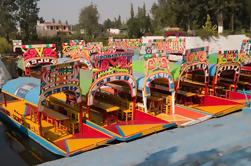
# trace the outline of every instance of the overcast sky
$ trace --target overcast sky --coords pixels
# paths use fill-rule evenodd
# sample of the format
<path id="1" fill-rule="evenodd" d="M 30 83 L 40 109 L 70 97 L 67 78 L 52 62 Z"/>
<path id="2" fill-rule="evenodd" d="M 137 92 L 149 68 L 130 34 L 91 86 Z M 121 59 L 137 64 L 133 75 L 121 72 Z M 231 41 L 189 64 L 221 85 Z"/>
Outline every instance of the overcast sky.
<path id="1" fill-rule="evenodd" d="M 129 17 L 130 13 L 130 4 L 133 3 L 134 7 L 134 11 L 136 12 L 138 6 L 142 6 L 144 2 L 145 2 L 148 12 L 152 5 L 156 0 L 40 0 L 37 6 L 41 9 L 40 10 L 39 16 L 44 18 L 47 21 L 51 21 L 53 17 L 57 20 L 59 19 L 63 22 L 67 19 L 70 24 L 74 24 L 78 23 L 78 19 L 81 9 L 82 8 L 89 5 L 92 2 L 97 5 L 99 13 L 100 13 L 100 18 L 99 22 L 101 23 L 107 18 L 114 19 L 114 17 L 116 17 L 120 14 L 122 18 L 122 20 L 126 20 Z"/>

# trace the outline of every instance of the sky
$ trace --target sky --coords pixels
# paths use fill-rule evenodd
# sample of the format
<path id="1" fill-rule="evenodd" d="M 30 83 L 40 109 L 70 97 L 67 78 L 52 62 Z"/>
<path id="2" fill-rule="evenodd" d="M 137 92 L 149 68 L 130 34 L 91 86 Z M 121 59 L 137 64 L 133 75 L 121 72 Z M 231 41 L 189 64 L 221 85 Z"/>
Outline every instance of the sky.
<path id="1" fill-rule="evenodd" d="M 135 13 L 136 13 L 138 6 L 143 6 L 144 1 L 145 2 L 147 10 L 149 11 L 152 5 L 156 0 L 41 0 L 38 2 L 38 6 L 40 9 L 39 16 L 44 18 L 46 22 L 47 21 L 51 21 L 53 17 L 56 20 L 60 20 L 64 23 L 67 19 L 70 24 L 74 24 L 78 23 L 78 19 L 81 9 L 91 4 L 91 3 L 96 4 L 99 12 L 100 16 L 99 22 L 102 23 L 105 19 L 109 18 L 113 20 L 113 19 L 119 15 L 121 15 L 122 20 L 124 21 L 128 19 L 130 15 L 130 4 L 133 3 Z"/>

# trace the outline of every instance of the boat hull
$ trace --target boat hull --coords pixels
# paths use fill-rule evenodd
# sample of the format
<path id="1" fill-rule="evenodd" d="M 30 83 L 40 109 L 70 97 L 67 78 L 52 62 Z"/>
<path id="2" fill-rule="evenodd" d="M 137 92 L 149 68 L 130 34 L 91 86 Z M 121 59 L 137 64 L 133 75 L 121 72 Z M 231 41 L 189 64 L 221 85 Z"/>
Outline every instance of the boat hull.
<path id="1" fill-rule="evenodd" d="M 8 123 L 12 126 L 16 128 L 21 132 L 40 145 L 49 151 L 57 155 L 62 156 L 66 156 L 66 152 L 65 152 L 58 148 L 54 145 L 45 139 L 28 129 L 26 128 L 15 120 L 10 117 L 7 115 L 1 110 L 0 111 L 0 118 Z"/>

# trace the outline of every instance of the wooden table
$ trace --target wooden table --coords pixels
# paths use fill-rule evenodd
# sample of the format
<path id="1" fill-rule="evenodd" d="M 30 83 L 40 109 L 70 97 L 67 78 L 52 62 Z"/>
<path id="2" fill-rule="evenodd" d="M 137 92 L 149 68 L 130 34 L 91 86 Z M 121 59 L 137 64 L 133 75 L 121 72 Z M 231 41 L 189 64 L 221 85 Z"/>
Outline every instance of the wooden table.
<path id="1" fill-rule="evenodd" d="M 114 89 L 121 91 L 127 91 L 127 92 L 131 90 L 126 86 L 124 86 L 112 83 L 108 83 L 105 85 L 112 87 Z"/>
<path id="2" fill-rule="evenodd" d="M 58 131 L 59 127 L 59 123 L 63 121 L 69 120 L 69 117 L 53 110 L 49 109 L 45 109 L 43 112 L 43 113 L 47 118 L 47 123 L 50 117 L 53 121 L 54 126 L 55 124 L 55 131 Z"/>
<path id="3" fill-rule="evenodd" d="M 44 116 L 45 114 L 46 116 L 51 118 L 57 121 L 62 121 L 70 119 L 69 118 L 69 117 L 53 110 L 49 109 L 45 109 L 43 112 Z"/>
<path id="4" fill-rule="evenodd" d="M 99 101 L 95 101 L 94 104 L 94 106 L 106 111 L 107 113 L 117 111 L 121 109 L 117 106 L 112 105 L 108 103 L 106 103 Z"/>
<path id="5" fill-rule="evenodd" d="M 161 101 L 164 100 L 160 97 L 150 96 L 149 99 L 153 101 L 158 101 L 156 102 Z"/>
<path id="6" fill-rule="evenodd" d="M 220 78 L 219 81 L 220 81 L 233 82 L 233 79 L 224 78 Z"/>
<path id="7" fill-rule="evenodd" d="M 169 96 L 170 94 L 159 93 L 155 92 L 151 92 L 151 93 L 153 97 L 157 96 L 155 97 L 160 97 L 165 98 Z"/>
<path id="8" fill-rule="evenodd" d="M 200 82 L 196 81 L 194 81 L 187 79 L 184 78 L 182 81 L 186 83 L 188 83 L 201 86 L 205 86 L 205 83 Z"/>
<path id="9" fill-rule="evenodd" d="M 240 73 L 240 76 L 249 77 L 251 77 L 251 74 L 248 74 Z"/>
<path id="10" fill-rule="evenodd" d="M 151 112 L 153 112 L 157 113 L 162 111 L 163 109 L 163 98 L 161 97 L 150 96 L 149 98 L 150 102 L 150 110 L 154 110 Z"/>
<path id="11" fill-rule="evenodd" d="M 196 96 L 196 93 L 183 91 L 184 90 L 179 90 L 175 93 L 188 97 L 191 97 Z"/>
<path id="12" fill-rule="evenodd" d="M 251 83 L 246 81 L 238 81 L 239 84 L 246 85 L 251 85 Z"/>
<path id="13" fill-rule="evenodd" d="M 192 104 L 192 97 L 196 96 L 196 93 L 183 91 L 184 90 L 178 90 L 176 93 L 180 95 L 185 96 L 185 98 L 183 97 L 180 99 L 184 100 L 184 104 L 187 105 Z"/>
<path id="14" fill-rule="evenodd" d="M 120 107 L 112 105 L 108 103 L 106 103 L 99 101 L 94 101 L 94 107 L 100 108 L 100 109 L 105 111 L 104 116 L 103 114 L 104 118 L 104 123 L 108 116 L 108 113 L 112 113 L 116 112 L 116 121 L 118 121 L 118 112 L 120 109 Z"/>

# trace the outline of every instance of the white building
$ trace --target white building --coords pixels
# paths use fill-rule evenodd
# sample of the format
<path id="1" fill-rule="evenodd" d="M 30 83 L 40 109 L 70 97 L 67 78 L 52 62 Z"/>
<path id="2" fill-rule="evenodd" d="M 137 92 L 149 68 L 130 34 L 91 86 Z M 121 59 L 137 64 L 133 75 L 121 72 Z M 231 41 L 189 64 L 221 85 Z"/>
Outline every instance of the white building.
<path id="1" fill-rule="evenodd" d="M 58 23 L 46 22 L 42 23 L 38 22 L 36 26 L 37 35 L 42 37 L 46 36 L 44 37 L 50 37 L 58 35 L 59 33 L 70 34 L 72 33 L 70 29 L 70 26 L 63 23 Z"/>
<path id="2" fill-rule="evenodd" d="M 109 34 L 117 35 L 121 33 L 121 30 L 119 29 L 114 28 L 111 28 L 107 29 L 107 30 Z"/>

